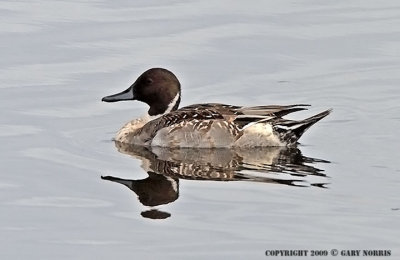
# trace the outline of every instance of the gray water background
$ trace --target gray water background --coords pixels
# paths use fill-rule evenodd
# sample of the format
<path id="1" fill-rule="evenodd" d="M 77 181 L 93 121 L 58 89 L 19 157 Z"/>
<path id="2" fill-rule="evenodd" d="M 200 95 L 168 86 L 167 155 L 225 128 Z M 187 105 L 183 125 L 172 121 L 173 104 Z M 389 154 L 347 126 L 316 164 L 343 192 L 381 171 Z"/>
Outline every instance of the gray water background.
<path id="1" fill-rule="evenodd" d="M 0 144 L 0 259 L 205 259 L 227 257 L 242 259 L 265 259 L 264 251 L 268 249 L 392 249 L 392 255 L 400 256 L 400 202 L 399 198 L 400 170 L 399 153 L 400 101 L 400 2 L 395 1 L 154 1 L 14 1 L 0 1 Z M 303 154 L 333 162 L 321 166 L 329 177 L 329 189 L 303 188 L 243 182 L 201 182 L 181 180 L 180 197 L 176 202 L 163 206 L 172 216 L 164 221 L 141 218 L 140 213 L 144 208 L 129 189 L 99 179 L 101 175 L 111 174 L 124 178 L 140 178 L 146 176 L 138 161 L 117 152 L 111 139 L 122 124 L 146 112 L 145 104 L 130 102 L 112 104 L 100 103 L 101 97 L 126 89 L 142 71 L 152 67 L 165 67 L 174 72 L 181 81 L 183 89 L 182 104 L 217 102 L 246 105 L 311 103 L 310 111 L 298 113 L 291 118 L 301 119 L 328 108 L 335 109 L 332 114 L 309 130 L 301 140 Z"/>

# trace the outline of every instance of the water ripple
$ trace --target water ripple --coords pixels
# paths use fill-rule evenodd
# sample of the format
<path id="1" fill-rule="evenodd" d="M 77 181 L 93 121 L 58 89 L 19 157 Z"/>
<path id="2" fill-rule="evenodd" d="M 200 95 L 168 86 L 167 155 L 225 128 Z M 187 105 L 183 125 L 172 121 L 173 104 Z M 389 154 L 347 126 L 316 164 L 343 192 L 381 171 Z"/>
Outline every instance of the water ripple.
<path id="1" fill-rule="evenodd" d="M 95 199 L 82 198 L 64 197 L 34 197 L 32 198 L 22 199 L 9 203 L 12 205 L 22 206 L 39 207 L 60 207 L 65 208 L 63 207 L 70 208 L 97 208 L 108 207 L 112 205 L 112 204 L 106 201 L 99 200 Z"/>

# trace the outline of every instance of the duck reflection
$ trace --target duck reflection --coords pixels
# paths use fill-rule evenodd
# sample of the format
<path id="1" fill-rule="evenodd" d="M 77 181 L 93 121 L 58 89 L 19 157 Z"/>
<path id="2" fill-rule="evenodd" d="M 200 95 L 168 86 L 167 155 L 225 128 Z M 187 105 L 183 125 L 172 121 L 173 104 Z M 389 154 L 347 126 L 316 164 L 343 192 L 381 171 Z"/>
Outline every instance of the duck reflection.
<path id="1" fill-rule="evenodd" d="M 162 219 L 170 217 L 170 213 L 151 208 L 170 203 L 178 199 L 179 195 L 179 179 L 218 181 L 241 181 L 258 182 L 302 187 L 313 186 L 325 188 L 325 182 L 311 182 L 306 180 L 306 176 L 314 176 L 327 177 L 322 170 L 312 166 L 317 163 L 329 163 L 329 161 L 307 157 L 303 156 L 298 148 L 269 147 L 246 149 L 201 149 L 185 148 L 175 149 L 156 147 L 145 147 L 115 142 L 117 149 L 122 153 L 130 155 L 142 161 L 142 168 L 147 172 L 148 177 L 144 179 L 123 179 L 112 176 L 101 176 L 102 179 L 122 184 L 129 188 L 137 195 L 140 202 L 151 209 L 140 213 L 143 217 L 155 219 Z"/>

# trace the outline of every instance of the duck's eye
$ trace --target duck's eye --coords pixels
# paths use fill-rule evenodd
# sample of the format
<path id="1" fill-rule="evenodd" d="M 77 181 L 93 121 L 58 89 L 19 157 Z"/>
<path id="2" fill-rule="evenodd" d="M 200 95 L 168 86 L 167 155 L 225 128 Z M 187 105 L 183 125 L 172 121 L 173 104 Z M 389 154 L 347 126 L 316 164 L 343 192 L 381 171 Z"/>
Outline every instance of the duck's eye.
<path id="1" fill-rule="evenodd" d="M 147 83 L 145 84 L 152 84 L 153 82 L 154 81 L 150 78 L 146 78 L 145 82 Z"/>

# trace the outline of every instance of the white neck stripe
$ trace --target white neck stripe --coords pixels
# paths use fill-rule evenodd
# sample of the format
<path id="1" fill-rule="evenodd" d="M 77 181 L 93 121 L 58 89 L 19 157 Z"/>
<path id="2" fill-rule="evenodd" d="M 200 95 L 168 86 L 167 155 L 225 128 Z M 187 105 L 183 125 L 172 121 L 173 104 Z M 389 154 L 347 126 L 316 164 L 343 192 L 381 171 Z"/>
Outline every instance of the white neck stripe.
<path id="1" fill-rule="evenodd" d="M 158 118 L 163 115 L 170 113 L 173 108 L 177 102 L 179 98 L 180 94 L 178 93 L 175 97 L 169 104 L 166 110 L 163 114 L 151 115 L 147 114 L 141 117 L 140 119 L 144 122 L 146 123 L 153 120 Z"/>
<path id="2" fill-rule="evenodd" d="M 166 110 L 163 114 L 165 114 L 170 113 L 173 108 L 176 104 L 180 96 L 180 93 L 177 93 L 177 94 L 174 98 L 169 104 Z"/>

